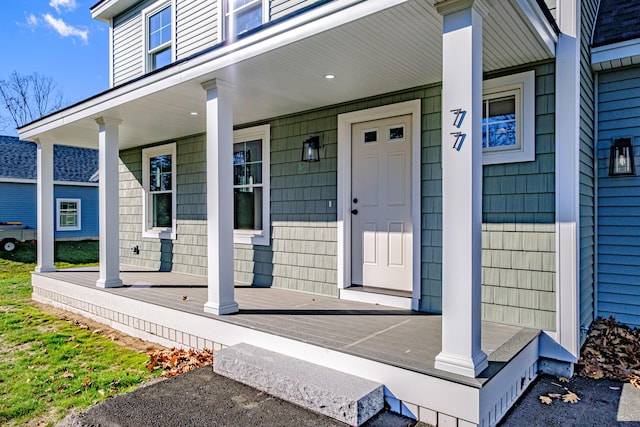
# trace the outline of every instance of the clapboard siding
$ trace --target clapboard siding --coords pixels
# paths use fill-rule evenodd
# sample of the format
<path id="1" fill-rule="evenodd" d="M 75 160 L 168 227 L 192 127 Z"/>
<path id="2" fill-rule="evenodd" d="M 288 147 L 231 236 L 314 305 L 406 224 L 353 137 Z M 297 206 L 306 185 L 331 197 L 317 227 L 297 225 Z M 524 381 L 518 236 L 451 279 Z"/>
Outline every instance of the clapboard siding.
<path id="1" fill-rule="evenodd" d="M 215 45 L 218 41 L 218 28 L 219 22 L 218 5 L 218 1 L 188 0 L 178 0 L 176 8 L 176 59 L 181 59 Z"/>
<path id="2" fill-rule="evenodd" d="M 142 27 L 142 18 L 139 12 L 135 14 L 122 19 L 118 24 L 114 24 L 112 45 L 113 43 L 113 85 L 118 85 L 139 76 L 143 74 L 144 70 L 143 59 L 144 61 Z"/>
<path id="3" fill-rule="evenodd" d="M 57 206 L 56 199 L 61 198 L 81 199 L 81 230 L 71 231 L 54 231 L 55 239 L 75 238 L 98 238 L 98 186 L 85 186 L 63 185 L 55 184 L 54 189 L 54 228 L 56 224 Z M 0 182 L 0 192 L 3 200 L 0 206 L 0 222 L 16 221 L 31 228 L 37 228 L 37 211 L 36 207 L 37 197 L 35 183 L 20 183 Z"/>
<path id="4" fill-rule="evenodd" d="M 281 18 L 291 13 L 293 13 L 305 7 L 307 7 L 315 3 L 318 3 L 318 0 L 271 0 L 269 4 L 270 20 L 273 20 Z"/>
<path id="5" fill-rule="evenodd" d="M 598 166 L 598 262 L 597 266 L 598 278 L 598 300 L 597 315 L 605 317 L 613 316 L 620 321 L 636 327 L 640 327 L 640 177 L 608 177 L 609 148 L 616 137 L 632 137 L 637 165 L 640 143 L 640 67 L 631 67 L 599 74 L 598 83 L 598 140 L 597 144 Z"/>
<path id="6" fill-rule="evenodd" d="M 596 18 L 598 4 L 598 0 L 582 0 L 581 5 L 580 70 L 580 131 L 579 138 L 580 142 L 579 159 L 580 225 L 580 267 L 579 302 L 580 326 L 584 329 L 593 321 L 595 313 L 595 300 L 594 296 L 595 274 L 594 264 L 595 260 L 595 225 L 593 219 L 595 215 L 595 154 L 593 136 L 594 132 L 595 98 L 594 77 L 590 64 L 590 40 Z M 586 338 L 586 334 L 581 334 L 581 342 Z"/>

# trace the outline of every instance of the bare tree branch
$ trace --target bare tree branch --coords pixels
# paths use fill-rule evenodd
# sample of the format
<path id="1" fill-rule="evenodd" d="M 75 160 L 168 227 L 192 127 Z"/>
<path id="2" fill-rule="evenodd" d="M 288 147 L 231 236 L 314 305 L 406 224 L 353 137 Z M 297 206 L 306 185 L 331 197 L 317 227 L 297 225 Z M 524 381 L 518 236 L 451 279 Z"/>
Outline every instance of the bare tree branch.
<path id="1" fill-rule="evenodd" d="M 0 117 L 0 129 L 4 129 L 8 126 L 8 122 L 12 121 L 17 128 L 40 118 L 50 113 L 62 108 L 64 104 L 62 94 L 57 85 L 52 78 L 39 74 L 35 72 L 29 75 L 21 75 L 14 71 L 9 76 L 8 80 L 0 80 L 0 101 L 9 113 L 10 117 Z"/>

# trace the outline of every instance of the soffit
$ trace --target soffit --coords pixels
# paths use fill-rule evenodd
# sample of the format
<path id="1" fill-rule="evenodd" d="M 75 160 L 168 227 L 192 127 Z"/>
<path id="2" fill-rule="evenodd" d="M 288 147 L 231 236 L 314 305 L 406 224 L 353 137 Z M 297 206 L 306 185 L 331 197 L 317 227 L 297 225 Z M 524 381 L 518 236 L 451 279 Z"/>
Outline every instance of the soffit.
<path id="1" fill-rule="evenodd" d="M 291 42 L 262 54 L 200 74 L 192 71 L 185 71 L 166 81 L 156 89 L 149 89 L 144 96 L 121 102 L 114 98 L 89 108 L 82 114 L 69 114 L 64 111 L 50 119 L 58 121 L 38 135 L 42 140 L 71 145 L 97 146 L 97 127 L 94 118 L 102 116 L 122 119 L 119 131 L 121 149 L 205 132 L 205 93 L 200 84 L 214 78 L 226 80 L 234 86 L 234 124 L 242 124 L 429 84 L 441 81 L 442 57 L 442 18 L 428 1 L 413 0 L 303 39 Z M 503 0 L 486 16 L 483 27 L 483 69 L 487 72 L 552 58 L 545 43 L 533 29 L 515 0 Z M 326 73 L 336 74 L 335 80 L 324 79 Z M 108 93 L 98 98 L 108 99 Z"/>

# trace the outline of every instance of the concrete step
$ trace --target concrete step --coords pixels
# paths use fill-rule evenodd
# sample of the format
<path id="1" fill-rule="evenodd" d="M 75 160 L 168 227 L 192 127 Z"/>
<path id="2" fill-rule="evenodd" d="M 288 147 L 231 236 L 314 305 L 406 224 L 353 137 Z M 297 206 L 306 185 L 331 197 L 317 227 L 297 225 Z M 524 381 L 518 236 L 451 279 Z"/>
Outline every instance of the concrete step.
<path id="1" fill-rule="evenodd" d="M 243 343 L 214 352 L 214 372 L 251 386 L 267 393 L 354 426 L 359 426 L 383 409 L 384 404 L 383 385 L 378 383 L 301 360 Z"/>

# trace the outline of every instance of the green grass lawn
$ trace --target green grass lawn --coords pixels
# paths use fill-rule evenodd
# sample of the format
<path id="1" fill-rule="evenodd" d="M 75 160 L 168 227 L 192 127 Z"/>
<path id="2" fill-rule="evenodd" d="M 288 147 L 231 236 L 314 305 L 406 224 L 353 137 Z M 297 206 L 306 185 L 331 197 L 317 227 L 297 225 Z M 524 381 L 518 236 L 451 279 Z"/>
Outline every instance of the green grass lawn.
<path id="1" fill-rule="evenodd" d="M 30 301 L 30 273 L 35 267 L 35 245 L 22 243 L 14 253 L 0 253 L 0 425 L 53 425 L 62 418 L 72 409 L 83 409 L 109 396 L 130 390 L 143 381 L 150 379 L 153 375 L 146 370 L 147 355 L 124 348 L 103 336 L 81 328 L 38 310 Z M 61 242 L 56 244 L 56 268 L 62 268 L 91 264 L 97 261 L 97 242 Z"/>

